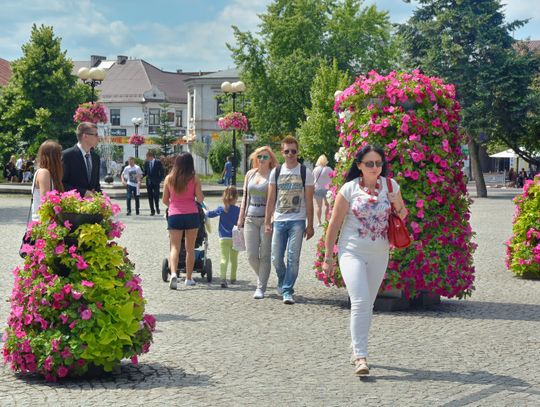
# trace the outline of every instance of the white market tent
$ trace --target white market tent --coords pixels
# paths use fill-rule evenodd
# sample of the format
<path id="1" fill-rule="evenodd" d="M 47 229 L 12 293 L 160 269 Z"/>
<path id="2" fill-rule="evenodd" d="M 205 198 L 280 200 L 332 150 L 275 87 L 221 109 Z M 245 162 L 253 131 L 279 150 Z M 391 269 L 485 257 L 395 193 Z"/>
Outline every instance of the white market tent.
<path id="1" fill-rule="evenodd" d="M 503 151 L 489 156 L 489 157 L 494 158 L 514 158 L 518 157 L 514 150 L 510 149 Z"/>

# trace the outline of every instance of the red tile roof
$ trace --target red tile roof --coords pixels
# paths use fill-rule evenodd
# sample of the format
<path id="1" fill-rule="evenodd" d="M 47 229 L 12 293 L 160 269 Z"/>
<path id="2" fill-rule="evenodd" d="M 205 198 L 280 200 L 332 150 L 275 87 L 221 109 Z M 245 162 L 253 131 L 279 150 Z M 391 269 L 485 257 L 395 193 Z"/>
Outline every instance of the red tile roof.
<path id="1" fill-rule="evenodd" d="M 10 78 L 12 73 L 11 69 L 10 62 L 4 59 L 0 58 L 0 86 L 5 86 L 8 82 Z"/>

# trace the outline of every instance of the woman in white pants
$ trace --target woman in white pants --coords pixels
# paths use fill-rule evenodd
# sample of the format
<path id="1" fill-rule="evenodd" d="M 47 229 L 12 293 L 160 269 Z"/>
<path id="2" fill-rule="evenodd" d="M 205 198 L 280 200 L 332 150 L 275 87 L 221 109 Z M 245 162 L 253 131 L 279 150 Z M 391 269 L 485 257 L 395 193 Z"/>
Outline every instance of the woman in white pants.
<path id="1" fill-rule="evenodd" d="M 393 193 L 388 193 L 386 178 L 387 165 L 383 149 L 370 145 L 365 145 L 358 153 L 336 198 L 326 235 L 323 269 L 329 277 L 334 273 L 335 265 L 332 255 L 339 230 L 341 230 L 338 246 L 338 256 L 341 273 L 346 285 L 351 302 L 351 320 L 350 325 L 355 366 L 355 373 L 360 376 L 369 374 L 367 359 L 368 334 L 372 316 L 373 305 L 379 288 L 384 277 L 389 258 L 389 244 L 387 236 L 388 220 L 392 203 L 401 218 L 407 217 L 407 210 L 402 199 L 398 184 L 392 179 Z"/>
<path id="2" fill-rule="evenodd" d="M 268 179 L 271 171 L 278 163 L 277 159 L 270 146 L 263 146 L 256 149 L 250 156 L 252 169 L 247 172 L 244 180 L 243 195 L 239 218 L 237 223 L 237 227 L 244 227 L 244 235 L 248 260 L 257 277 L 257 288 L 253 296 L 256 299 L 263 299 L 271 269 L 271 247 L 272 235 L 265 233 L 265 227 L 264 223 L 268 190 Z"/>

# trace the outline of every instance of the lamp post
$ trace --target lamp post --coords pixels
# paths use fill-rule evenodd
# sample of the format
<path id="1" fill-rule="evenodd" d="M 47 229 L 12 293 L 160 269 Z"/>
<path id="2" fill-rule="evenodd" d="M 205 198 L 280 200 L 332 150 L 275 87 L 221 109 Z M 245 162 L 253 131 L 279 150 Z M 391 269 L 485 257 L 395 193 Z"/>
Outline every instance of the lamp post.
<path id="1" fill-rule="evenodd" d="M 246 88 L 245 84 L 241 81 L 231 83 L 226 81 L 221 84 L 221 88 L 223 92 L 227 95 L 231 95 L 233 104 L 232 109 L 234 113 L 235 110 L 235 103 L 237 94 L 244 92 Z M 236 150 L 236 131 L 233 127 L 232 149 L 233 149 L 232 181 L 232 185 L 236 186 L 236 165 L 237 161 Z"/>
<path id="2" fill-rule="evenodd" d="M 138 135 L 138 129 L 141 124 L 142 124 L 143 120 L 143 119 L 139 117 L 135 117 L 131 119 L 135 129 L 135 135 Z M 135 144 L 135 157 L 138 158 L 139 158 L 138 153 L 139 144 Z"/>
<path id="3" fill-rule="evenodd" d="M 92 90 L 91 101 L 94 104 L 94 96 L 95 92 L 94 90 L 96 86 L 102 83 L 106 76 L 106 73 L 104 69 L 96 67 L 91 68 L 83 67 L 78 70 L 77 76 L 86 84 L 90 84 Z"/>

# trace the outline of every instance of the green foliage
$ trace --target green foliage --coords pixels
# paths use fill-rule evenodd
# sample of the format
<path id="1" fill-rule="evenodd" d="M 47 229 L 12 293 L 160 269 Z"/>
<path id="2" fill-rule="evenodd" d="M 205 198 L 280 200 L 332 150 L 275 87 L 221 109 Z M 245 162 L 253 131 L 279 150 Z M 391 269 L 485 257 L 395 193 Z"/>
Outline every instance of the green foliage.
<path id="1" fill-rule="evenodd" d="M 339 89 L 344 89 L 350 82 L 348 75 L 339 69 L 335 59 L 331 67 L 329 67 L 322 63 L 313 81 L 311 92 L 311 107 L 306 110 L 305 114 L 307 118 L 301 125 L 298 131 L 298 135 L 302 153 L 302 157 L 314 163 L 321 154 L 325 154 L 329 161 L 331 167 L 335 166 L 334 154 L 338 149 L 340 144 L 336 127 L 338 123 L 337 118 L 333 110 L 335 101 L 334 96 L 335 91 Z"/>
<path id="2" fill-rule="evenodd" d="M 537 175 L 534 180 L 525 181 L 523 194 L 515 198 L 516 208 L 513 225 L 513 235 L 507 243 L 507 253 L 506 264 L 509 270 L 521 277 L 540 279 L 540 175 Z"/>
<path id="3" fill-rule="evenodd" d="M 161 109 L 160 120 L 160 125 L 157 131 L 158 137 L 155 142 L 160 146 L 160 151 L 163 156 L 168 156 L 174 153 L 172 143 L 177 139 L 172 133 L 172 129 L 168 119 L 167 110 L 170 105 L 165 103 L 160 105 Z"/>
<path id="4" fill-rule="evenodd" d="M 72 117 L 78 105 L 88 99 L 90 93 L 88 86 L 76 83 L 76 78 L 72 73 L 73 65 L 61 49 L 61 39 L 54 36 L 52 27 L 42 25 L 38 27 L 34 24 L 31 32 L 30 41 L 22 46 L 23 57 L 12 63 L 13 76 L 0 96 L 0 153 L 5 154 L 14 153 L 19 139 L 30 153 L 35 153 L 40 144 L 46 139 L 55 138 L 64 146 L 73 145 L 75 140 L 75 124 Z"/>
<path id="5" fill-rule="evenodd" d="M 339 68 L 352 76 L 360 70 L 377 69 L 384 72 L 397 63 L 400 50 L 394 45 L 396 41 L 391 35 L 391 26 L 386 12 L 380 12 L 373 6 L 362 9 L 362 2 L 357 0 L 332 1 L 322 0 L 276 0 L 268 6 L 267 11 L 261 15 L 260 39 L 249 32 L 242 32 L 233 26 L 236 44 L 228 46 L 246 84 L 246 97 L 248 101 L 245 111 L 250 120 L 250 127 L 258 136 L 261 143 L 272 144 L 277 136 L 295 133 L 300 123 L 305 120 L 305 109 L 310 106 L 310 89 L 321 63 L 330 64 L 335 58 Z"/>
<path id="6" fill-rule="evenodd" d="M 221 174 L 224 168 L 228 156 L 232 156 L 233 149 L 232 148 L 232 133 L 228 132 L 222 132 L 220 138 L 216 141 L 212 143 L 208 156 L 210 164 L 214 173 Z M 241 151 L 238 146 L 238 139 L 237 144 L 236 152 L 237 160 L 236 167 L 238 168 L 242 156 Z"/>
<path id="7" fill-rule="evenodd" d="M 503 6 L 499 0 L 465 0 L 449 2 L 445 0 L 419 0 L 420 5 L 406 24 L 399 28 L 404 40 L 403 44 L 408 53 L 409 67 L 420 67 L 428 74 L 442 77 L 445 81 L 456 85 L 458 98 L 462 107 L 463 127 L 476 139 L 480 132 L 488 134 L 492 140 L 502 141 L 514 150 L 528 162 L 540 164 L 531 153 L 540 150 L 540 139 L 537 132 L 531 132 L 534 119 L 539 120 L 540 105 L 530 103 L 534 98 L 532 82 L 540 66 L 539 56 L 534 54 L 524 47 L 518 47 L 511 35 L 512 31 L 524 25 L 526 21 L 505 22 Z M 529 152 L 520 149 L 526 145 Z"/>

